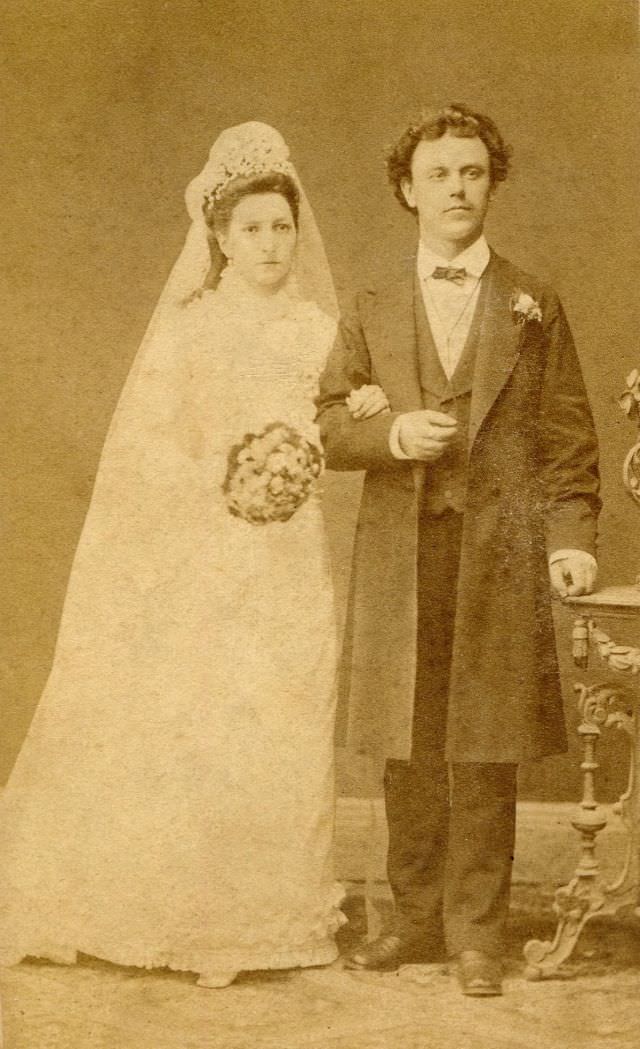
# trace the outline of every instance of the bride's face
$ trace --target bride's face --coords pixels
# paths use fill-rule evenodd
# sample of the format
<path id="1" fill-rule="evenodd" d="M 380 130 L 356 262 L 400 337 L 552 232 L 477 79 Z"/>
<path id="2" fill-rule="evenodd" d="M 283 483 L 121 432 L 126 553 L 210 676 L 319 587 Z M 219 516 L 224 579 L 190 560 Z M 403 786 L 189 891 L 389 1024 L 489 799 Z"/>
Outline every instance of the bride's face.
<path id="1" fill-rule="evenodd" d="M 288 202 L 280 193 L 269 192 L 247 195 L 240 200 L 234 209 L 226 232 L 218 234 L 218 242 L 223 253 L 249 285 L 263 292 L 275 292 L 287 278 L 293 264 L 297 234 L 293 216 Z"/>

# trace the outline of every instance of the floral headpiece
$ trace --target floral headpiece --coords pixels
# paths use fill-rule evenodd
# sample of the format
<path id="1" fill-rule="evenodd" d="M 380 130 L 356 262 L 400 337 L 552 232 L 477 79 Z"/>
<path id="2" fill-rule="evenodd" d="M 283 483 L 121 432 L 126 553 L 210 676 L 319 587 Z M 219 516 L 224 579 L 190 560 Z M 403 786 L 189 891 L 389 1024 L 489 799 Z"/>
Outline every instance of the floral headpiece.
<path id="1" fill-rule="evenodd" d="M 228 184 L 237 177 L 242 176 L 248 177 L 275 172 L 295 177 L 295 170 L 289 159 L 289 152 L 285 142 L 275 130 L 267 125 L 251 122 L 225 131 L 213 146 L 205 172 L 205 187 L 203 191 L 204 202 L 210 205 L 219 199 Z"/>

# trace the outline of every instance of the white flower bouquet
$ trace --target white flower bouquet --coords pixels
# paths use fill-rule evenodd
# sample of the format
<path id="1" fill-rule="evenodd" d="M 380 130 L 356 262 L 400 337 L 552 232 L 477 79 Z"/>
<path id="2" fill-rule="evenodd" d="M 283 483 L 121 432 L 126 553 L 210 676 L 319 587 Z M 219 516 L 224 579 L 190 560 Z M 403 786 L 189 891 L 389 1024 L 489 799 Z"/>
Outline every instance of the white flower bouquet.
<path id="1" fill-rule="evenodd" d="M 227 474 L 222 487 L 230 513 L 255 525 L 288 521 L 310 495 L 315 482 L 322 472 L 324 460 L 321 450 L 314 444 L 288 425 L 278 422 L 269 425 L 260 434 L 247 434 L 241 442 L 233 447 L 229 453 Z"/>

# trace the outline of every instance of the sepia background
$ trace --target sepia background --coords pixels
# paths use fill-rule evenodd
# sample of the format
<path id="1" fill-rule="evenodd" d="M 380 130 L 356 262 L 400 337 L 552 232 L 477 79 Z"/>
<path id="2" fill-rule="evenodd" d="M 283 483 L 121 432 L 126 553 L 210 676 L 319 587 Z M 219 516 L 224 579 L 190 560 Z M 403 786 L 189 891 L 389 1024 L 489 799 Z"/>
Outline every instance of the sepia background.
<path id="1" fill-rule="evenodd" d="M 183 191 L 222 128 L 253 118 L 274 124 L 289 142 L 323 234 L 341 301 L 368 280 L 384 281 L 415 246 L 414 219 L 398 207 L 384 179 L 383 152 L 422 106 L 463 99 L 492 114 L 515 150 L 514 174 L 497 194 L 488 229 L 492 246 L 521 266 L 551 280 L 561 294 L 578 344 L 602 445 L 603 497 L 601 583 L 631 582 L 640 570 L 640 514 L 620 489 L 620 466 L 635 434 L 615 403 L 627 373 L 640 362 L 637 88 L 637 13 L 635 0 L 150 0 L 3 0 L 2 21 L 4 125 L 0 326 L 3 342 L 1 648 L 1 710 L 0 783 L 8 774 L 48 674 L 65 587 L 108 423 L 144 328 L 187 230 Z M 339 608 L 343 608 L 359 479 L 327 476 L 326 506 L 335 564 Z M 562 757 L 523 770 L 522 796 L 560 799 L 577 796 L 576 762 Z M 602 748 L 610 792 L 618 786 L 618 742 Z M 569 726 L 575 726 L 570 669 L 565 658 Z M 571 619 L 562 611 L 557 618 L 564 647 Z M 350 789 L 349 769 L 342 769 L 343 789 Z"/>

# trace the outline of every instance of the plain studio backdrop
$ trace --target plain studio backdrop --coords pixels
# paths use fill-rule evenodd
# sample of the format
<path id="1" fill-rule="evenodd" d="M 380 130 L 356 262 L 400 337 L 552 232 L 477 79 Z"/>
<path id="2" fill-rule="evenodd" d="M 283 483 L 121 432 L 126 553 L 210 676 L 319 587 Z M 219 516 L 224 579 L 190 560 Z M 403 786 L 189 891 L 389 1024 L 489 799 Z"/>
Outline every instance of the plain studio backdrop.
<path id="1" fill-rule="evenodd" d="M 188 228 L 182 193 L 222 128 L 251 119 L 274 124 L 287 139 L 316 213 L 342 303 L 362 283 L 385 280 L 415 248 L 415 222 L 395 201 L 384 175 L 383 153 L 422 106 L 465 100 L 492 115 L 515 150 L 514 174 L 498 191 L 489 220 L 488 237 L 498 252 L 554 283 L 563 300 L 577 341 L 601 439 L 604 509 L 601 532 L 601 583 L 632 582 L 640 569 L 640 511 L 622 491 L 619 469 L 636 432 L 615 404 L 629 370 L 640 363 L 637 89 L 637 9 L 630 0 L 229 0 L 3 0 L 1 20 L 6 113 L 3 130 L 2 261 L 3 294 L 0 303 L 3 350 L 1 723 L 0 780 L 9 772 L 48 674 L 65 588 L 108 424 L 141 336 Z M 346 587 L 359 480 L 328 475 L 326 504 L 341 608 Z M 524 770 L 521 789 L 530 798 L 576 797 L 578 778 L 574 755 Z M 609 792 L 620 785 L 623 740 L 613 740 L 601 748 Z M 571 684 L 575 677 L 565 659 L 569 727 L 577 723 Z M 564 650 L 572 619 L 563 611 L 557 618 Z"/>

